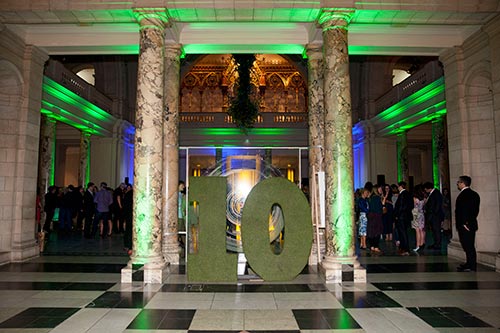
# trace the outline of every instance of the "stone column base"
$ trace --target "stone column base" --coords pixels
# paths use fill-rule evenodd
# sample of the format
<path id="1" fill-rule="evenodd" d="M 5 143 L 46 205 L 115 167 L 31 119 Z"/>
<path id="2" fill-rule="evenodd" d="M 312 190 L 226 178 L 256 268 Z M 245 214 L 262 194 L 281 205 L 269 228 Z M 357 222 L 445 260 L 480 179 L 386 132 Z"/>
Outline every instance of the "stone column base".
<path id="1" fill-rule="evenodd" d="M 133 264 L 129 263 L 126 267 L 122 268 L 121 273 L 121 283 L 143 282 L 144 280 L 144 265 L 142 264 Z"/>
<path id="2" fill-rule="evenodd" d="M 164 270 L 168 265 L 168 263 L 162 262 L 158 263 L 148 263 L 144 265 L 144 283 L 147 284 L 159 284 L 163 283 L 165 279 L 164 276 Z"/>
<path id="3" fill-rule="evenodd" d="M 181 254 L 184 250 L 177 243 L 173 244 L 164 244 L 163 247 L 162 251 L 163 257 L 165 261 L 166 262 L 172 265 L 179 265 L 180 261 Z"/>
<path id="4" fill-rule="evenodd" d="M 23 262 L 34 258 L 40 256 L 40 249 L 38 245 L 34 239 L 30 239 L 25 241 L 19 242 L 17 240 L 13 242 L 11 251 L 10 256 L 10 262 Z"/>
<path id="5" fill-rule="evenodd" d="M 163 283 L 165 279 L 169 272 L 163 272 L 167 265 L 159 265 L 157 264 L 153 265 L 129 264 L 125 267 L 121 269 L 121 283 L 141 282 L 145 284 L 159 284 Z"/>
<path id="6" fill-rule="evenodd" d="M 322 262 L 320 267 L 321 271 L 324 275 L 326 283 L 340 283 L 344 282 L 365 283 L 367 282 L 366 275 L 366 269 L 360 266 L 356 256 L 350 257 L 345 257 L 327 256 Z"/>

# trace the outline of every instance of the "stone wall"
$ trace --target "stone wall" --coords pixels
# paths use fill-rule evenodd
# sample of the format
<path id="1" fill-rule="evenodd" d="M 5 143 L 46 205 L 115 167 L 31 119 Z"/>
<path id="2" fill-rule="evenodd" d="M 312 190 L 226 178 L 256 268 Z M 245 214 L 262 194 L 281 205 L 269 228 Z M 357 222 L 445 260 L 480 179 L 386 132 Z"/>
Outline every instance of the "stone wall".
<path id="1" fill-rule="evenodd" d="M 40 112 L 43 70 L 43 66 L 48 57 L 38 48 L 25 44 L 4 27 L 0 27 L 0 107 L 2 111 L 0 115 L 0 227 L 2 231 L 0 238 L 0 249 L 1 253 L 0 262 L 13 261 L 21 261 L 39 254 L 35 241 L 35 209 L 38 166 L 39 135 L 40 127 Z"/>
<path id="2" fill-rule="evenodd" d="M 499 174 L 500 142 L 500 129 L 498 122 L 500 115 L 500 58 L 498 52 L 500 45 L 500 17 L 498 17 L 472 36 L 462 45 L 448 51 L 441 55 L 440 60 L 444 63 L 447 107 L 448 113 L 448 137 L 451 183 L 453 184 L 459 176 L 465 174 L 472 177 L 472 187 L 481 195 L 481 208 L 479 216 L 479 230 L 477 234 L 476 245 L 478 251 L 496 254 L 499 250 L 500 238 Z M 456 235 L 449 249 L 451 255 L 462 255 L 460 246 Z M 452 186 L 452 200 L 453 204 L 458 194 L 458 190 Z"/>

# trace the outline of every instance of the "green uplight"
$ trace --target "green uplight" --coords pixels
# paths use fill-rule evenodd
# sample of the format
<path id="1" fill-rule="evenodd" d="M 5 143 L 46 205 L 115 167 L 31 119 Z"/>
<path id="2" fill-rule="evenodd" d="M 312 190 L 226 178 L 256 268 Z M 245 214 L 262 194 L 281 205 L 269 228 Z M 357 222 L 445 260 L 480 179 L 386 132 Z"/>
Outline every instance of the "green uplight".
<path id="1" fill-rule="evenodd" d="M 335 236 L 335 243 L 337 254 L 343 256 L 348 256 L 352 246 L 353 238 L 353 231 L 352 227 L 354 224 L 354 211 L 353 209 L 354 205 L 352 196 L 345 183 L 345 180 L 350 178 L 350 176 L 346 174 L 345 171 L 339 171 L 339 181 L 337 185 L 337 197 L 335 201 L 334 213 L 333 213 L 336 218 L 334 222 Z"/>
<path id="2" fill-rule="evenodd" d="M 399 116 L 410 107 L 415 106 L 440 94 L 444 92 L 444 77 L 442 77 L 426 86 L 409 96 L 380 113 L 379 116 L 381 120 L 386 121 L 392 120 Z"/>
<path id="3" fill-rule="evenodd" d="M 442 77 L 431 83 L 383 111 L 377 117 L 382 121 L 390 124 L 383 130 L 384 134 L 390 135 L 394 135 L 401 132 L 409 130 L 417 126 L 430 121 L 435 118 L 446 114 L 446 103 L 444 95 L 445 88 L 444 83 L 444 78 Z M 418 109 L 421 111 L 415 112 L 407 112 L 411 109 Z"/>
<path id="4" fill-rule="evenodd" d="M 416 113 L 410 118 L 405 120 L 416 119 L 411 122 L 407 122 L 403 125 L 400 125 L 400 123 L 396 123 L 388 126 L 390 136 L 403 131 L 407 131 L 415 127 L 433 120 L 435 117 L 446 115 L 447 111 L 445 107 L 447 102 L 442 101 L 422 110 L 422 111 Z"/>
<path id="5" fill-rule="evenodd" d="M 286 54 L 303 54 L 304 50 L 304 45 L 296 44 L 187 44 L 183 45 L 183 49 L 186 54 L 224 54 L 228 53 L 239 54 L 249 53 Z"/>
<path id="6" fill-rule="evenodd" d="M 102 109 L 76 94 L 48 77 L 44 76 L 42 87 L 43 91 L 41 112 L 50 118 L 67 124 L 80 130 L 93 135 L 109 135 L 112 131 L 112 127 L 115 121 L 114 117 Z M 77 110 L 79 114 L 67 110 L 68 107 L 72 107 Z"/>
<path id="7" fill-rule="evenodd" d="M 210 136 L 229 136 L 242 135 L 241 131 L 236 128 L 207 128 L 205 129 L 200 129 L 199 132 L 200 134 Z M 265 136 L 284 135 L 292 133 L 291 129 L 283 128 L 251 128 L 248 133 L 251 135 L 260 136 Z"/>
<path id="8" fill-rule="evenodd" d="M 232 22 L 236 20 L 242 22 L 248 21 L 267 22 L 271 22 L 279 24 L 290 24 L 290 22 L 310 22 L 315 20 L 319 12 L 319 8 L 312 8 L 316 2 L 311 2 L 295 2 L 295 8 L 286 7 L 280 8 L 253 8 L 251 12 L 244 8 L 227 9 L 223 8 L 169 8 L 168 13 L 170 17 L 177 21 L 190 22 L 199 22 L 204 20 L 208 21 L 214 21 L 214 15 L 220 21 Z M 181 2 L 176 7 L 182 7 Z M 187 1 L 183 3 L 189 5 Z"/>
<path id="9" fill-rule="evenodd" d="M 111 116 L 105 111 L 81 97 L 75 93 L 56 82 L 47 77 L 44 76 L 43 91 L 48 93 L 73 106 L 81 107 L 83 110 L 94 118 L 101 121 L 110 120 Z"/>
<path id="10" fill-rule="evenodd" d="M 57 110 L 60 112 L 56 113 L 43 107 L 41 109 L 41 113 L 46 116 L 57 121 L 67 124 L 78 129 L 82 131 L 87 132 L 90 134 L 99 134 L 99 132 L 93 129 L 73 120 L 69 117 L 64 116 L 63 114 L 66 114 L 71 115 L 71 113 L 65 110 L 61 109 Z M 44 104 L 43 100 L 42 102 L 42 106 Z"/>
<path id="11" fill-rule="evenodd" d="M 135 250 L 135 263 L 145 263 L 153 248 L 154 242 L 152 234 L 153 222 L 155 218 L 155 202 L 153 198 L 148 195 L 145 191 L 138 191 L 134 190 L 134 196 L 138 196 L 134 200 L 135 205 L 134 214 L 134 227 L 136 230 L 137 242 L 134 242 Z"/>

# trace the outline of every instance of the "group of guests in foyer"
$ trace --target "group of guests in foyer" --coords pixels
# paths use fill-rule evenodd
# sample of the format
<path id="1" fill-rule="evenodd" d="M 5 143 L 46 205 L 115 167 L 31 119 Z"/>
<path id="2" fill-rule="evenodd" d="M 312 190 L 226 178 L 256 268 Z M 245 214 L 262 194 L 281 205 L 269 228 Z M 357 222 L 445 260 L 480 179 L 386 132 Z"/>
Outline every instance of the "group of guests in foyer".
<path id="1" fill-rule="evenodd" d="M 126 182 L 113 189 L 102 181 L 98 187 L 92 182 L 88 182 L 86 190 L 81 186 L 75 187 L 71 185 L 64 187 L 50 186 L 44 196 L 43 207 L 46 217 L 43 225 L 38 228 L 48 235 L 52 232 L 57 232 L 58 236 L 63 237 L 81 231 L 86 239 L 93 239 L 98 235 L 102 238 L 111 237 L 113 233 L 117 234 L 124 233 L 124 248 L 128 253 L 132 247 L 132 223 L 133 201 L 133 186 Z"/>
<path id="2" fill-rule="evenodd" d="M 381 254 L 380 241 L 394 242 L 397 247 L 399 255 L 406 256 L 411 252 L 418 253 L 426 249 L 439 251 L 442 247 L 443 237 L 451 238 L 451 213 L 450 194 L 448 189 L 444 189 L 442 194 L 431 182 L 416 185 L 411 192 L 407 188 L 406 182 L 402 181 L 397 184 L 387 184 L 379 185 L 367 182 L 363 188 L 357 190 L 355 195 L 359 244 L 360 250 L 367 250 L 374 254 Z M 432 244 L 425 244 L 427 238 L 432 240 Z M 410 237 L 410 232 L 414 232 L 414 237 Z M 427 237 L 427 234 L 432 234 L 432 237 Z"/>

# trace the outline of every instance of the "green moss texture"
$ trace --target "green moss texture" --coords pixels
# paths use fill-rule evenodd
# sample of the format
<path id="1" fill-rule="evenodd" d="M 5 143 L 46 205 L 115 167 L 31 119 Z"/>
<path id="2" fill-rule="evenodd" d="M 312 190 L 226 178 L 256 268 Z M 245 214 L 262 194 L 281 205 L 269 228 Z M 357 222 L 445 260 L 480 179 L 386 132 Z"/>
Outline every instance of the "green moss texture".
<path id="1" fill-rule="evenodd" d="M 291 182 L 283 178 L 274 177 L 263 180 L 254 187 L 248 196 L 243 209 L 242 215 L 241 230 L 243 249 L 250 266 L 260 277 L 267 281 L 290 281 L 300 273 L 307 263 L 312 244 L 313 234 L 310 206 L 302 192 Z M 269 215 L 274 204 L 278 204 L 282 209 L 285 223 L 284 244 L 283 250 L 278 256 L 271 251 L 269 235 Z"/>
<path id="2" fill-rule="evenodd" d="M 187 271 L 187 278 L 189 282 L 237 282 L 237 254 L 226 252 L 226 191 L 227 181 L 225 177 L 191 177 L 189 183 L 189 202 L 196 201 L 199 203 L 199 212 L 198 253 L 194 254 L 188 254 Z"/>

